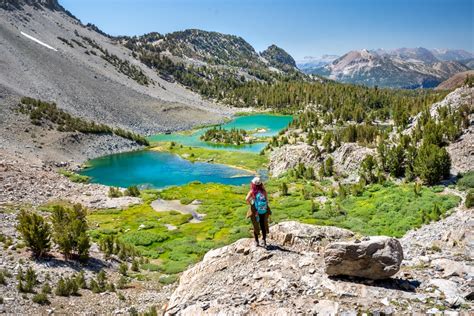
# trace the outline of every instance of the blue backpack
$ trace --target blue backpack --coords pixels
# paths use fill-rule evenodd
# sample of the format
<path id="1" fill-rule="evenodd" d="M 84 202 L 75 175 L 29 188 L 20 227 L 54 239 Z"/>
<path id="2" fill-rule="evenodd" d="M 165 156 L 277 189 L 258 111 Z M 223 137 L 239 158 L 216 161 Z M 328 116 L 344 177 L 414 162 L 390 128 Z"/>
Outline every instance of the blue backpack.
<path id="1" fill-rule="evenodd" d="M 268 205 L 267 200 L 265 196 L 262 192 L 258 192 L 255 197 L 254 205 L 258 213 L 258 214 L 262 215 L 266 213 L 268 209 Z"/>

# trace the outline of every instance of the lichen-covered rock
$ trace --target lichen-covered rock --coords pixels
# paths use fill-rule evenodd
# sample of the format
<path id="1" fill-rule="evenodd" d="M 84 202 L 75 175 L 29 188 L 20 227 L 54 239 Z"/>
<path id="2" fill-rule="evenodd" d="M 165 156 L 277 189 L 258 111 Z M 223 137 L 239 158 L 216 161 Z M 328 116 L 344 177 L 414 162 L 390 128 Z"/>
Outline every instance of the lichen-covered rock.
<path id="1" fill-rule="evenodd" d="M 403 250 L 401 244 L 397 239 L 383 236 L 377 236 L 368 238 L 362 241 L 344 242 L 337 242 L 329 244 L 326 248 L 324 254 L 325 266 L 325 270 L 328 275 L 335 276 L 353 276 L 374 279 L 382 279 L 390 277 L 398 272 L 403 258 Z"/>

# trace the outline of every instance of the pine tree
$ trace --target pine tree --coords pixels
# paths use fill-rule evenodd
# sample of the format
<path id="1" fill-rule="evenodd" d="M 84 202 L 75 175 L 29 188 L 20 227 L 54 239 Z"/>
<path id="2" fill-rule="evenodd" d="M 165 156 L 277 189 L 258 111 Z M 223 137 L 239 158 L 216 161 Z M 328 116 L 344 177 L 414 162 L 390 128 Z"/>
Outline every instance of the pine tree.
<path id="1" fill-rule="evenodd" d="M 387 151 L 387 159 L 386 163 L 389 171 L 392 176 L 397 178 L 403 176 L 405 171 L 404 161 L 405 157 L 404 158 L 405 154 L 403 147 L 400 145 L 396 146 L 395 146 Z"/>
<path id="2" fill-rule="evenodd" d="M 88 253 L 90 246 L 90 241 L 87 232 L 88 228 L 86 218 L 86 212 L 79 203 L 70 208 L 66 208 L 61 206 L 55 206 L 53 209 L 52 219 L 53 225 L 53 239 L 67 260 L 69 259 L 74 252 L 78 255 L 80 260 L 86 260 L 88 257 Z"/>
<path id="3" fill-rule="evenodd" d="M 62 278 L 60 278 L 57 283 L 55 291 L 55 295 L 60 296 L 68 296 L 70 295 L 68 290 L 66 284 L 65 280 Z"/>
<path id="4" fill-rule="evenodd" d="M 287 182 L 282 182 L 280 188 L 282 197 L 283 196 L 289 195 L 288 194 L 288 187 L 286 183 Z"/>
<path id="5" fill-rule="evenodd" d="M 376 182 L 377 178 L 375 174 L 376 165 L 376 161 L 372 155 L 367 155 L 362 161 L 361 165 L 360 166 L 360 176 L 364 178 L 367 183 L 372 183 Z"/>
<path id="6" fill-rule="evenodd" d="M 78 287 L 78 288 L 85 289 L 87 288 L 87 283 L 85 278 L 84 271 L 80 271 L 74 278 L 76 283 Z"/>
<path id="7" fill-rule="evenodd" d="M 313 200 L 312 199 L 311 208 L 311 213 L 314 214 L 318 212 L 319 210 L 319 205 Z"/>
<path id="8" fill-rule="evenodd" d="M 45 222 L 44 218 L 34 213 L 29 213 L 23 210 L 21 210 L 18 216 L 18 222 L 17 229 L 22 236 L 23 239 L 28 248 L 30 248 L 33 253 L 36 257 L 41 257 L 45 255 L 50 249 L 50 225 L 46 222 Z"/>
<path id="9" fill-rule="evenodd" d="M 332 157 L 330 156 L 325 160 L 324 165 L 324 172 L 325 176 L 329 177 L 333 176 L 334 171 L 333 170 L 334 161 Z"/>
<path id="10" fill-rule="evenodd" d="M 32 267 L 30 267 L 26 270 L 24 282 L 25 281 L 24 287 L 24 291 L 29 293 L 33 293 L 34 291 L 34 287 L 38 284 L 36 272 L 34 271 Z"/>
<path id="11" fill-rule="evenodd" d="M 449 177 L 451 162 L 449 155 L 445 148 L 441 148 L 436 145 L 432 144 L 424 144 L 419 148 L 417 156 L 415 160 L 414 170 L 417 175 L 425 182 L 430 185 L 432 185 L 440 181 L 441 179 Z"/>

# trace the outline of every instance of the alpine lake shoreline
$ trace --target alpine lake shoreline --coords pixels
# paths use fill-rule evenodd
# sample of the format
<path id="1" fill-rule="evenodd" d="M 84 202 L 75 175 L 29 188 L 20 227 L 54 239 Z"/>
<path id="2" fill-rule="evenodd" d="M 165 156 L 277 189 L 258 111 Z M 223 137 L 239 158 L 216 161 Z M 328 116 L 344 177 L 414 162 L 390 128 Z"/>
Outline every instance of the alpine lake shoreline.
<path id="1" fill-rule="evenodd" d="M 90 229 L 89 234 L 95 242 L 107 236 L 114 236 L 132 245 L 144 256 L 150 258 L 149 262 L 140 267 L 145 271 L 158 274 L 157 278 L 166 278 L 174 282 L 178 279 L 177 275 L 199 260 L 210 250 L 230 244 L 242 238 L 251 237 L 251 226 L 245 216 L 248 207 L 245 202 L 246 186 L 209 182 L 191 181 L 187 183 L 160 188 L 143 188 L 140 193 L 141 203 L 121 209 L 103 209 L 90 211 L 87 217 Z M 266 186 L 272 211 L 271 224 L 291 220 L 318 225 L 330 225 L 349 229 L 360 235 L 385 235 L 401 237 L 409 230 L 422 225 L 425 214 L 430 214 L 435 207 L 439 211 L 438 218 L 446 216 L 462 200 L 457 196 L 444 193 L 444 186 L 423 187 L 418 193 L 414 183 L 404 183 L 398 184 L 388 181 L 382 184 L 369 184 L 363 192 L 349 192 L 345 197 L 335 193 L 333 182 L 326 179 L 318 181 L 299 178 L 291 171 L 279 177 L 266 179 Z M 266 167 L 268 157 L 259 153 L 188 146 L 172 141 L 154 143 L 144 151 L 151 152 L 161 152 L 171 154 L 194 163 L 220 164 L 255 174 L 258 170 Z M 192 221 L 193 215 L 175 211 L 156 211 L 151 205 L 156 199 L 177 200 L 183 205 L 198 205 L 196 212 L 203 215 L 200 222 Z M 182 135 L 192 135 L 197 129 L 180 133 Z M 287 192 L 282 192 L 283 183 L 288 188 Z"/>

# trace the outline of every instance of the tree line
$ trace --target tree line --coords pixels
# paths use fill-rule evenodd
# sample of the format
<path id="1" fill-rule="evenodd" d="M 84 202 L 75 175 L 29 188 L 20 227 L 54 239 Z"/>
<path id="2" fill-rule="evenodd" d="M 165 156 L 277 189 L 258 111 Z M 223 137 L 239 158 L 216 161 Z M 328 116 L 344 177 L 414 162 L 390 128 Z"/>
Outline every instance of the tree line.
<path id="1" fill-rule="evenodd" d="M 221 127 L 214 127 L 207 130 L 199 139 L 209 142 L 214 142 L 228 144 L 232 144 L 239 145 L 245 142 L 245 138 L 247 137 L 247 132 L 243 129 L 239 129 L 233 128 L 229 130 L 225 129 Z"/>
<path id="2" fill-rule="evenodd" d="M 68 113 L 58 108 L 55 103 L 49 103 L 36 99 L 27 97 L 23 97 L 19 105 L 19 112 L 29 115 L 32 124 L 40 126 L 48 122 L 57 125 L 56 129 L 61 132 L 81 132 L 87 134 L 113 134 L 133 141 L 141 145 L 148 146 L 149 144 L 148 140 L 144 137 L 138 134 L 119 128 L 113 128 L 103 124 L 98 124 L 92 121 L 87 121 L 78 117 L 74 117 Z"/>

